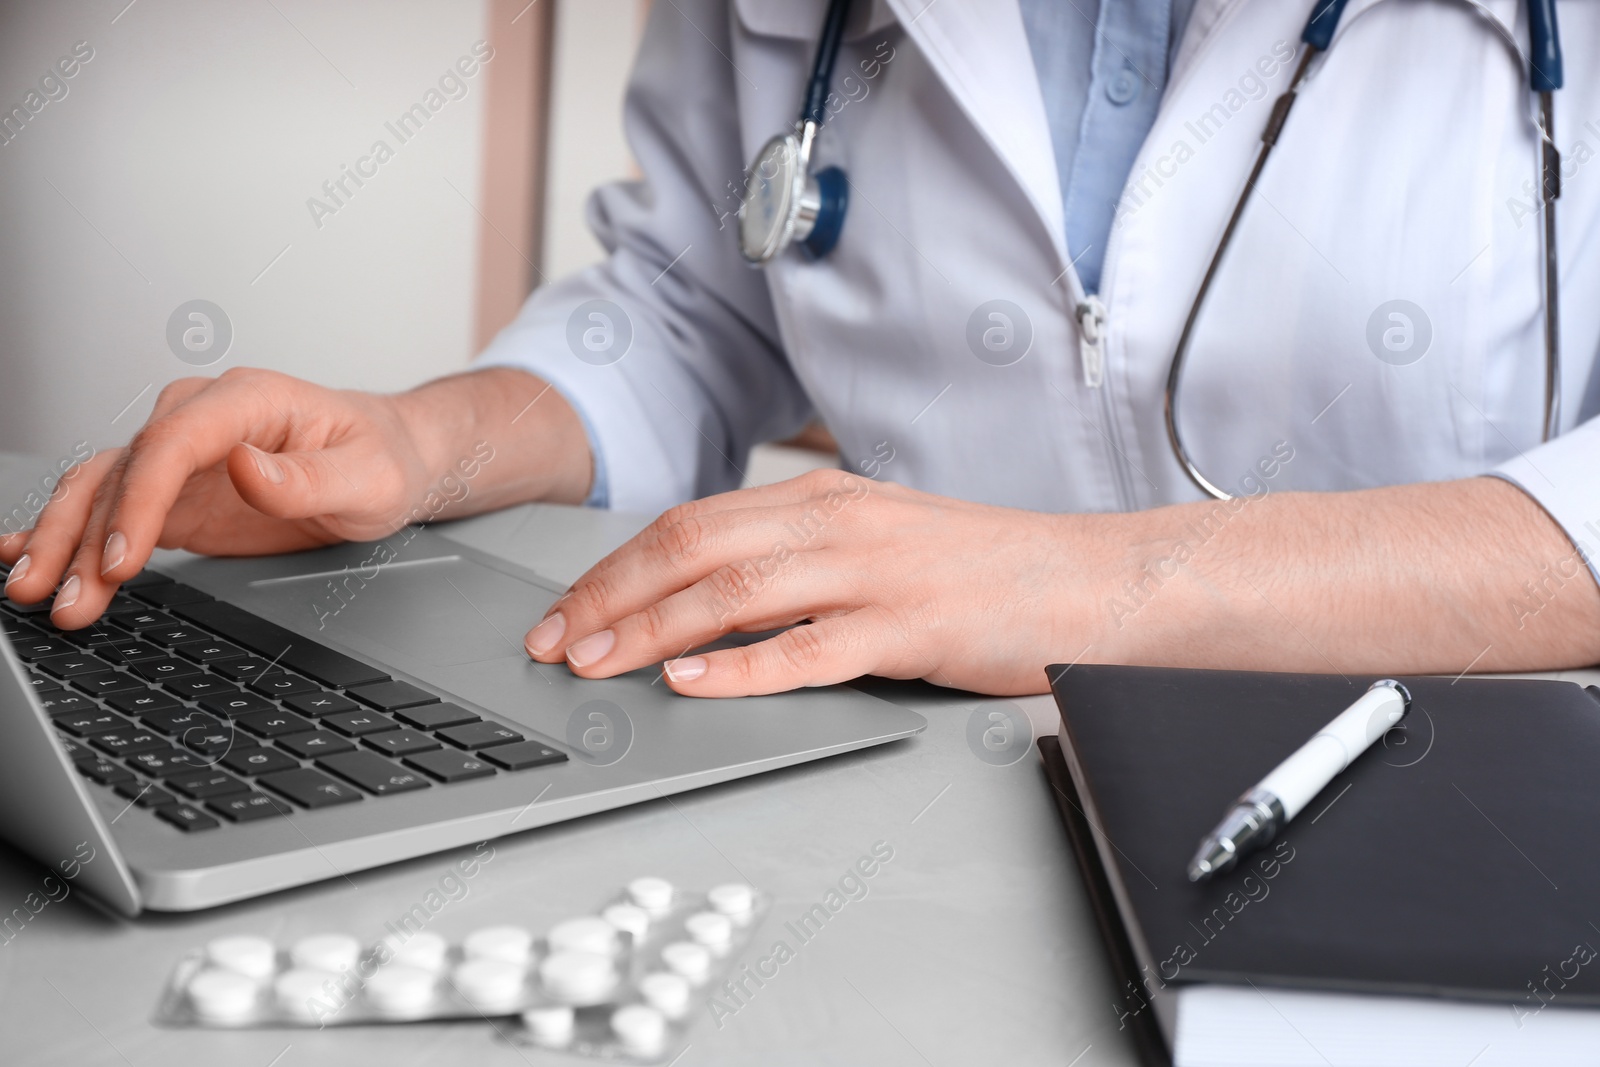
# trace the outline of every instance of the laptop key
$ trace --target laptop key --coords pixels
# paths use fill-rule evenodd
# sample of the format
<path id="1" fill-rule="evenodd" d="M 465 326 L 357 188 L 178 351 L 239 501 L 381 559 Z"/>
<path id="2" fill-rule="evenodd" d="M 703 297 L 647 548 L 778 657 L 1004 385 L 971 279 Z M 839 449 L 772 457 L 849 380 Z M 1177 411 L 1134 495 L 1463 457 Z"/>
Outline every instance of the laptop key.
<path id="1" fill-rule="evenodd" d="M 250 749 L 232 751 L 222 758 L 221 765 L 236 773 L 254 777 L 259 775 L 294 769 L 300 766 L 299 762 L 282 752 L 266 747 L 259 747 Z"/>
<path id="2" fill-rule="evenodd" d="M 315 730 L 316 726 L 311 721 L 289 712 L 274 709 L 270 711 L 261 711 L 239 716 L 237 720 L 238 725 L 251 733 L 264 738 L 272 738 Z"/>
<path id="3" fill-rule="evenodd" d="M 396 718 L 420 729 L 429 730 L 481 721 L 481 717 L 451 703 L 438 703 L 400 710 L 393 713 Z"/>
<path id="4" fill-rule="evenodd" d="M 189 644 L 204 643 L 223 644 L 202 629 L 179 622 L 175 626 L 147 629 L 140 633 L 141 638 L 169 649 L 176 649 Z M 245 654 L 241 648 L 239 655 Z"/>
<path id="5" fill-rule="evenodd" d="M 168 748 L 163 750 L 138 753 L 128 758 L 129 766 L 151 777 L 164 778 L 177 774 L 201 771 L 211 765 L 211 761 L 197 753 L 174 748 Z"/>
<path id="6" fill-rule="evenodd" d="M 134 730 L 134 724 L 120 715 L 96 709 L 91 711 L 77 712 L 56 716 L 53 721 L 57 727 L 77 736 L 86 737 L 99 733 L 116 730 Z"/>
<path id="7" fill-rule="evenodd" d="M 136 633 L 148 630 L 176 626 L 180 620 L 162 611 L 152 609 L 112 612 L 105 617 L 120 628 Z"/>
<path id="8" fill-rule="evenodd" d="M 98 650 L 98 654 L 114 663 L 128 664 L 166 658 L 166 653 L 157 646 L 139 641 L 131 641 L 124 638 L 121 641 L 106 645 Z"/>
<path id="9" fill-rule="evenodd" d="M 291 806 L 266 794 L 252 793 L 207 801 L 207 808 L 235 822 L 252 821 L 290 814 L 293 810 Z"/>
<path id="10" fill-rule="evenodd" d="M 535 741 L 530 741 L 494 746 L 481 752 L 484 758 L 509 770 L 520 770 L 542 765 L 564 762 L 567 758 L 566 754 Z"/>
<path id="11" fill-rule="evenodd" d="M 173 579 L 157 571 L 146 569 L 121 583 L 120 588 L 127 591 L 135 590 L 154 585 L 172 582 Z"/>
<path id="12" fill-rule="evenodd" d="M 75 761 L 82 759 L 98 759 L 98 755 L 81 743 L 65 736 L 57 736 L 58 743 L 69 759 Z"/>
<path id="13" fill-rule="evenodd" d="M 67 654 L 58 654 L 39 657 L 35 661 L 35 667 L 57 678 L 68 678 L 108 670 L 112 665 L 94 654 L 68 648 Z"/>
<path id="14" fill-rule="evenodd" d="M 246 683 L 248 689 L 266 696 L 277 698 L 284 698 L 305 693 L 318 691 L 320 687 L 317 683 L 275 669 Z"/>
<path id="15" fill-rule="evenodd" d="M 248 784 L 223 771 L 213 770 L 174 775 L 165 780 L 168 785 L 183 794 L 196 799 L 207 799 L 236 793 L 250 791 Z"/>
<path id="16" fill-rule="evenodd" d="M 117 710 L 128 714 L 143 715 L 149 712 L 160 711 L 181 710 L 184 706 L 176 698 L 161 692 L 146 689 L 142 691 L 109 695 L 106 699 L 106 703 Z"/>
<path id="17" fill-rule="evenodd" d="M 86 695 L 68 692 L 43 694 L 39 699 L 46 713 L 53 717 L 75 713 L 98 711 L 97 703 Z"/>
<path id="18" fill-rule="evenodd" d="M 165 689 L 179 697 L 197 700 L 204 696 L 219 693 L 236 693 L 240 691 L 237 687 L 224 679 L 205 675 L 186 678 L 169 680 L 161 684 Z"/>
<path id="19" fill-rule="evenodd" d="M 321 720 L 322 724 L 350 737 L 358 737 L 369 734 L 399 729 L 399 724 L 386 716 L 373 711 L 348 711 L 326 715 Z"/>
<path id="20" fill-rule="evenodd" d="M 134 591 L 133 595 L 146 604 L 158 608 L 168 608 L 181 605 L 205 602 L 215 599 L 209 595 L 183 583 L 175 581 L 151 585 Z"/>
<path id="21" fill-rule="evenodd" d="M 173 652 L 196 663 L 207 664 L 217 663 L 245 657 L 247 654 L 244 649 L 228 642 L 208 639 L 186 640 L 168 645 Z M 185 630 L 156 631 L 157 636 L 162 633 L 172 634 L 193 632 Z"/>
<path id="22" fill-rule="evenodd" d="M 282 738 L 277 742 L 282 748 L 303 758 L 318 758 L 324 755 L 353 750 L 355 746 L 349 741 L 335 733 L 323 730 L 292 734 Z"/>
<path id="23" fill-rule="evenodd" d="M 144 730 L 133 731 L 108 731 L 93 735 L 90 740 L 93 745 L 112 756 L 125 756 L 145 751 L 151 751 L 170 747 L 166 738 L 152 731 Z"/>
<path id="24" fill-rule="evenodd" d="M 317 761 L 318 766 L 361 787 L 367 791 L 381 796 L 427 788 L 432 784 L 421 775 L 370 752 L 357 751 L 329 756 Z"/>
<path id="25" fill-rule="evenodd" d="M 211 730 L 219 728 L 221 724 L 218 719 L 197 709 L 179 707 L 146 712 L 139 715 L 141 722 L 148 728 L 170 735 L 182 735 L 192 729 Z"/>
<path id="26" fill-rule="evenodd" d="M 129 638 L 128 634 L 97 623 L 85 628 L 74 630 L 60 630 L 52 627 L 47 635 L 57 640 L 65 641 L 81 648 L 97 648 L 120 642 L 126 642 Z"/>
<path id="27" fill-rule="evenodd" d="M 241 659 L 235 659 L 218 663 L 213 666 L 213 670 L 218 674 L 236 682 L 244 682 L 255 678 L 269 670 L 273 665 L 270 661 L 254 656 L 247 656 Z"/>
<path id="28" fill-rule="evenodd" d="M 211 730 L 188 730 L 178 740 L 186 748 L 206 758 L 205 763 L 213 763 L 226 754 L 238 748 L 249 748 L 255 746 L 255 742 L 244 736 L 239 735 L 230 723 L 228 727 Z"/>
<path id="29" fill-rule="evenodd" d="M 131 670 L 140 676 L 151 681 L 160 682 L 165 680 L 190 677 L 202 673 L 202 668 L 194 663 L 173 657 L 164 657 L 131 664 Z"/>
<path id="30" fill-rule="evenodd" d="M 497 723 L 485 721 L 441 729 L 437 731 L 437 735 L 452 744 L 464 749 L 475 750 L 495 745 L 524 740 L 524 735 Z"/>
<path id="31" fill-rule="evenodd" d="M 347 688 L 347 694 L 364 703 L 379 710 L 391 710 L 437 702 L 437 696 L 409 683 L 397 679 L 379 683 Z"/>
<path id="32" fill-rule="evenodd" d="M 13 641 L 13 646 L 19 658 L 25 661 L 34 662 L 40 666 L 37 662 L 52 657 L 64 657 L 77 654 L 77 648 L 69 642 L 42 635 Z"/>
<path id="33" fill-rule="evenodd" d="M 299 694 L 284 698 L 282 704 L 302 714 L 314 717 L 324 716 L 337 712 L 357 710 L 360 706 L 341 694 L 319 691 Z"/>
<path id="34" fill-rule="evenodd" d="M 191 806 L 179 803 L 157 807 L 153 809 L 157 816 L 167 822 L 187 832 L 206 830 L 220 826 L 218 820 Z"/>
<path id="35" fill-rule="evenodd" d="M 25 639 L 34 638 L 42 638 L 47 636 L 43 631 L 15 617 L 0 615 L 0 634 L 15 642 Z"/>
<path id="36" fill-rule="evenodd" d="M 440 749 L 405 757 L 405 763 L 439 780 L 450 783 L 491 776 L 497 773 L 492 766 L 471 754 L 453 750 Z"/>
<path id="37" fill-rule="evenodd" d="M 367 736 L 365 740 L 366 744 L 389 755 L 402 756 L 442 747 L 439 741 L 427 734 L 410 729 L 402 729 Z"/>
<path id="38" fill-rule="evenodd" d="M 105 758 L 78 760 L 75 765 L 80 773 L 101 784 L 113 785 L 119 782 L 134 780 L 134 775 L 117 763 Z"/>
<path id="39" fill-rule="evenodd" d="M 64 691 L 63 685 L 45 675 L 35 673 L 28 675 L 27 680 L 30 690 L 37 695 Z"/>
<path id="40" fill-rule="evenodd" d="M 198 697 L 198 702 L 202 708 L 214 714 L 225 717 L 233 717 L 255 712 L 264 712 L 277 710 L 271 702 L 254 694 L 234 690 L 230 692 Z"/>
<path id="41" fill-rule="evenodd" d="M 310 808 L 318 808 L 362 800 L 362 795 L 355 787 L 329 777 L 321 772 L 306 768 L 301 768 L 273 774 L 265 775 L 258 779 L 259 784 L 303 806 Z"/>
<path id="42" fill-rule="evenodd" d="M 144 692 L 148 691 L 147 683 L 132 675 L 110 670 L 103 670 L 92 673 L 79 675 L 70 679 L 70 683 L 76 688 L 93 696 L 104 696 L 135 691 Z"/>
<path id="43" fill-rule="evenodd" d="M 200 625 L 220 636 L 270 659 L 278 659 L 283 666 L 313 679 L 327 687 L 342 688 L 385 680 L 388 676 L 376 668 L 317 643 L 231 604 L 215 601 L 178 607 L 173 610 L 180 617 Z"/>
<path id="44" fill-rule="evenodd" d="M 116 783 L 114 789 L 117 794 L 133 802 L 138 807 L 149 808 L 178 803 L 178 798 L 169 792 L 153 783 L 134 779 Z"/>

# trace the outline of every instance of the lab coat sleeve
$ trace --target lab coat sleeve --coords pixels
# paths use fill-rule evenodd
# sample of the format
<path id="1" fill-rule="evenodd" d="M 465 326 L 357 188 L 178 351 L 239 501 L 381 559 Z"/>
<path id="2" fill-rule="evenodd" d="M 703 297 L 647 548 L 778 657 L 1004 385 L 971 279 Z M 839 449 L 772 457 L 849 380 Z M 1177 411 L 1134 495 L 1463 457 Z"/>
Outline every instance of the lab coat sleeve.
<path id="1" fill-rule="evenodd" d="M 604 263 L 535 290 L 514 321 L 491 342 L 475 365 L 522 367 L 547 381 L 578 411 L 590 438 L 596 465 L 596 491 L 590 503 L 650 514 L 691 498 L 738 487 L 751 445 L 793 434 L 810 416 L 810 405 L 781 348 L 770 294 L 762 272 L 743 263 L 735 239 L 737 196 L 745 168 L 736 105 L 738 73 L 730 63 L 730 14 L 725 0 L 681 0 L 653 6 L 627 92 L 623 124 L 644 178 L 598 188 L 587 204 L 589 225 L 609 254 Z M 608 352 L 584 351 L 585 330 L 602 343 L 609 324 L 613 348 Z M 620 351 L 624 333 L 632 333 L 624 355 L 607 363 Z"/>
<path id="2" fill-rule="evenodd" d="M 1562 527 L 1596 581 L 1600 581 L 1600 465 L 1600 418 L 1594 418 L 1539 446 L 1497 466 L 1488 472 L 1515 484 L 1535 500 Z M 1566 580 L 1577 576 L 1582 568 L 1566 557 L 1549 560 L 1550 570 Z"/>

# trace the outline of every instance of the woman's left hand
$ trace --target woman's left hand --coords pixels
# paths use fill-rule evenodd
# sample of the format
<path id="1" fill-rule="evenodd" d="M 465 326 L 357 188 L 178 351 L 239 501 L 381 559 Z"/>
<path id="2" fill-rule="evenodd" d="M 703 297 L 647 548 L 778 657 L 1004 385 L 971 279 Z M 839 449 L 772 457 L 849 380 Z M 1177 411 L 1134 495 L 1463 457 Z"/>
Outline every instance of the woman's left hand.
<path id="1" fill-rule="evenodd" d="M 1046 691 L 1045 665 L 1075 659 L 1098 627 L 1101 578 L 1115 570 L 1110 559 L 1095 559 L 1097 538 L 1073 536 L 1073 527 L 1093 517 L 1047 514 L 962 502 L 836 471 L 819 471 L 778 484 L 724 494 L 674 508 L 582 576 L 525 639 L 530 656 L 544 663 L 566 661 L 580 677 L 608 677 L 663 661 L 668 684 L 686 696 L 733 697 L 843 682 L 864 675 L 910 678 L 1001 696 Z M 783 633 L 744 647 L 688 654 L 729 632 L 760 632 L 784 627 Z"/>

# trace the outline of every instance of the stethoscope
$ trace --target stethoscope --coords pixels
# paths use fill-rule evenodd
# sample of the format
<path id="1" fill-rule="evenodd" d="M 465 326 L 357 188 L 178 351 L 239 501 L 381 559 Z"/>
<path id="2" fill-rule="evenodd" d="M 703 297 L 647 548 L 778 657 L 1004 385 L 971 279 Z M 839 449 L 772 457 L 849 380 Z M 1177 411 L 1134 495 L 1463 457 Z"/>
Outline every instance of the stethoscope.
<path id="1" fill-rule="evenodd" d="M 1539 101 L 1540 168 L 1544 223 L 1544 287 L 1546 370 L 1543 441 L 1559 434 L 1560 396 L 1558 273 L 1554 203 L 1560 192 L 1560 155 L 1554 143 L 1553 92 L 1564 83 L 1555 0 L 1527 0 L 1530 36 L 1529 81 Z M 1199 469 L 1184 444 L 1177 422 L 1178 395 L 1185 358 L 1204 300 L 1272 148 L 1280 138 L 1299 86 L 1316 55 L 1329 49 L 1347 0 L 1317 0 L 1301 38 L 1307 49 L 1285 92 L 1276 100 L 1263 133 L 1259 154 L 1199 287 L 1170 364 L 1164 403 L 1166 428 L 1173 453 L 1193 483 L 1214 498 L 1227 501 L 1231 495 L 1209 480 Z M 1501 25 L 1475 0 L 1467 0 L 1503 35 Z"/>
<path id="2" fill-rule="evenodd" d="M 837 243 L 847 208 L 848 184 L 843 170 L 832 166 L 810 175 L 811 153 L 827 112 L 826 104 L 833 70 L 840 51 L 850 0 L 831 0 L 824 19 L 801 113 L 793 129 L 772 138 L 761 149 L 747 174 L 738 214 L 740 252 L 751 264 L 764 265 L 797 242 L 811 259 L 825 257 Z"/>

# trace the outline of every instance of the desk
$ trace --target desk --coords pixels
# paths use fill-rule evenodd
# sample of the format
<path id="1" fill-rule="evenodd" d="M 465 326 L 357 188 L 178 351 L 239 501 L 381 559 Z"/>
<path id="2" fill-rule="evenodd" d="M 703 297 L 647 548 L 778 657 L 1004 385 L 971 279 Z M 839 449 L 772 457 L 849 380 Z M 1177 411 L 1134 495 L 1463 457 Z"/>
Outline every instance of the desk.
<path id="1" fill-rule="evenodd" d="M 589 911 L 631 877 L 650 872 L 694 888 L 742 878 L 774 895 L 775 905 L 753 943 L 763 951 L 879 840 L 895 850 L 863 899 L 849 904 L 719 1028 L 707 1012 L 697 1019 L 678 1067 L 757 1065 L 1112 1067 L 1136 1062 L 1112 1011 L 1115 990 L 1035 754 L 1003 768 L 979 760 L 965 741 L 969 716 L 984 700 L 921 684 L 893 684 L 873 690 L 928 717 L 925 734 L 901 742 L 497 840 L 493 858 L 430 926 L 450 938 L 491 923 L 516 922 L 536 928 Z M 183 951 L 224 933 L 260 933 L 281 942 L 331 928 L 369 939 L 428 892 L 458 855 L 449 852 L 203 913 L 122 920 L 91 906 L 81 893 L 49 906 L 0 950 L 0 1059 L 7 1064 L 275 1067 L 440 1064 L 508 1065 L 581 1064 L 582 1060 L 510 1046 L 485 1023 L 244 1032 L 157 1029 L 148 1022 L 159 988 Z M 568 582 L 639 528 L 645 519 L 562 507 L 530 505 L 440 528 L 445 534 Z M 37 885 L 43 869 L 0 845 L 0 910 L 8 911 Z M 0 456 L 0 513 L 23 501 L 47 463 Z M 1049 697 L 1018 700 L 1039 733 L 1057 728 Z"/>

